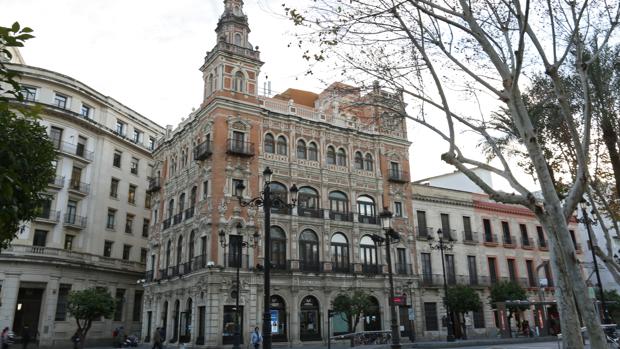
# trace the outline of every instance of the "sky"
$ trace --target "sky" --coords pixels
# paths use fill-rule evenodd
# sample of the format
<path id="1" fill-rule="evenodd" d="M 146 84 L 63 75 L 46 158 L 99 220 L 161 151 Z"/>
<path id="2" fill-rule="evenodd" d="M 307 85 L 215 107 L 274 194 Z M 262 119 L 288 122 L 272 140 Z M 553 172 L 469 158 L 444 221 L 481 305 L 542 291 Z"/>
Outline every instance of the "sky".
<path id="1" fill-rule="evenodd" d="M 201 103 L 203 83 L 199 69 L 206 53 L 216 44 L 215 28 L 219 17 L 223 11 L 223 0 L 0 0 L 0 26 L 10 26 L 15 20 L 34 29 L 35 38 L 28 41 L 21 52 L 26 64 L 51 70 L 74 78 L 104 94 L 110 96 L 161 125 L 176 125 Z M 244 11 L 249 18 L 251 43 L 259 48 L 264 65 L 259 78 L 259 89 L 268 80 L 274 93 L 283 91 L 290 87 L 318 92 L 326 87 L 322 81 L 340 81 L 340 73 L 314 66 L 314 76 L 305 76 L 308 66 L 300 50 L 288 44 L 294 40 L 295 27 L 283 15 L 282 0 L 245 0 Z M 411 176 L 414 180 L 454 171 L 453 167 L 442 162 L 439 155 L 447 149 L 445 143 L 438 147 L 439 140 L 430 136 L 428 130 L 409 124 Z M 302 0 L 289 0 L 289 3 L 301 4 Z"/>

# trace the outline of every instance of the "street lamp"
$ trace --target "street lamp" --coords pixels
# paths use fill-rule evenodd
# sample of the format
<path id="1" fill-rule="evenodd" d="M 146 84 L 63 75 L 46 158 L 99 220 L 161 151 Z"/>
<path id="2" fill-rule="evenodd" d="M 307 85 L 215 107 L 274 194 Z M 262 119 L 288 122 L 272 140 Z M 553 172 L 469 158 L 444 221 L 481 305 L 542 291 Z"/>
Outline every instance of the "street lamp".
<path id="1" fill-rule="evenodd" d="M 288 203 L 278 197 L 272 197 L 270 187 L 271 177 L 274 172 L 267 166 L 263 172 L 264 180 L 264 187 L 259 196 L 246 200 L 242 199 L 245 186 L 242 182 L 238 183 L 235 189 L 235 195 L 237 196 L 240 206 L 245 207 L 263 207 L 264 219 L 264 306 L 262 336 L 263 338 L 263 349 L 271 349 L 272 343 L 270 305 L 270 274 L 271 266 L 270 225 L 271 207 L 282 208 L 286 207 L 290 208 L 294 207 L 297 201 L 298 189 L 294 183 L 289 190 L 291 195 L 291 203 Z"/>
<path id="2" fill-rule="evenodd" d="M 258 231 L 255 231 L 252 237 L 252 245 L 244 241 L 235 242 L 234 247 L 235 247 L 234 256 L 235 256 L 234 263 L 236 267 L 236 275 L 235 298 L 235 329 L 233 341 L 233 349 L 240 349 L 240 339 L 239 308 L 240 286 L 240 267 L 242 263 L 242 251 L 243 247 L 249 247 L 254 248 L 258 245 L 259 237 Z M 219 235 L 219 241 L 221 246 L 225 248 L 231 244 L 231 241 L 226 242 L 226 234 L 224 230 L 220 230 Z M 242 227 L 240 223 L 237 226 L 237 232 L 240 236 L 239 231 Z"/>
<path id="3" fill-rule="evenodd" d="M 599 293 L 603 315 L 603 323 L 608 324 L 612 323 L 607 307 L 605 303 L 605 299 L 603 287 L 600 276 L 597 260 L 595 253 L 593 241 L 592 236 L 591 225 L 596 223 L 596 221 L 592 220 L 589 216 L 587 212 L 587 205 L 589 205 L 586 200 L 582 200 L 579 204 L 582 212 L 582 217 L 577 219 L 578 222 L 582 223 L 586 226 L 593 262 L 599 290 Z"/>
<path id="4" fill-rule="evenodd" d="M 397 316 L 394 301 L 395 296 L 394 292 L 393 273 L 392 269 L 390 245 L 396 242 L 400 241 L 400 235 L 391 226 L 392 213 L 385 208 L 380 214 L 381 226 L 385 233 L 385 237 L 374 234 L 371 237 L 374 242 L 379 246 L 385 245 L 386 249 L 386 255 L 388 267 L 389 287 L 390 297 L 389 301 L 391 321 L 392 341 L 391 348 L 397 349 L 401 348 L 400 339 L 400 334 L 397 321 Z"/>
<path id="5" fill-rule="evenodd" d="M 448 288 L 446 278 L 445 259 L 444 255 L 444 251 L 448 251 L 452 250 L 454 243 L 448 232 L 448 237 L 447 241 L 445 240 L 441 229 L 437 230 L 438 239 L 436 243 L 433 243 L 433 237 L 429 235 L 428 241 L 429 245 L 432 250 L 440 250 L 441 252 L 442 267 L 443 273 L 444 291 L 445 293 L 444 304 L 446 311 L 447 333 L 447 341 L 450 342 L 456 341 L 453 333 L 451 313 L 449 308 L 448 301 Z"/>

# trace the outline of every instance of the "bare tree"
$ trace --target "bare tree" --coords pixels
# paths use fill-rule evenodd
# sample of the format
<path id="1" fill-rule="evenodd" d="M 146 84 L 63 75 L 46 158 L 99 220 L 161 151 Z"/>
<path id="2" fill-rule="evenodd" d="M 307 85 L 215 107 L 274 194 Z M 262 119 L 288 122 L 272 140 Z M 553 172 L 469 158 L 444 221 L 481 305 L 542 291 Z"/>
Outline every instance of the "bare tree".
<path id="1" fill-rule="evenodd" d="M 447 143 L 442 160 L 458 169 L 496 201 L 524 206 L 532 211 L 547 231 L 551 247 L 551 264 L 558 287 L 556 296 L 560 310 L 564 348 L 583 348 L 577 313 L 578 309 L 586 325 L 593 348 L 604 348 L 605 340 L 593 303 L 588 301 L 587 290 L 567 225 L 587 188 L 592 140 L 592 92 L 587 71 L 598 55 L 597 51 L 586 54 L 586 47 L 606 48 L 618 24 L 620 13 L 618 1 L 556 0 L 535 1 L 523 0 L 349 0 L 317 0 L 305 11 L 285 7 L 290 18 L 303 29 L 301 44 L 310 43 L 311 47 L 304 55 L 310 60 L 327 61 L 340 66 L 349 78 L 361 84 L 378 79 L 383 87 L 402 93 L 407 117 L 433 132 Z M 523 97 L 522 90 L 528 86 L 530 76 L 541 72 L 548 76 L 575 159 L 574 175 L 562 197 L 557 192 L 549 165 Z M 540 195 L 535 195 L 521 184 L 511 169 L 510 155 L 496 141 L 499 130 L 493 129 L 487 120 L 490 106 L 492 110 L 502 105 L 513 122 L 519 141 L 539 184 Z M 472 133 L 488 142 L 499 166 L 479 160 L 479 155 L 469 155 L 465 146 Z M 578 114 L 571 110 L 561 76 L 567 72 L 576 76 L 583 108 Z M 516 192 L 510 193 L 496 190 L 471 171 L 472 166 L 488 170 L 506 179 Z"/>

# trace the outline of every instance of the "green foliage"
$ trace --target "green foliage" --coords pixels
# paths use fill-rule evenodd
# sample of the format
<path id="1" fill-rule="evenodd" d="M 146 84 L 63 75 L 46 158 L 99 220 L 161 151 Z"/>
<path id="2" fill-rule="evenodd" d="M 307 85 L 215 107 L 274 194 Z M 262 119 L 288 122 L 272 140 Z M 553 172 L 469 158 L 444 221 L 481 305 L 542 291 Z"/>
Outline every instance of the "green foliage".
<path id="1" fill-rule="evenodd" d="M 16 80 L 19 75 L 7 69 L 5 64 L 0 61 L 0 85 L 5 84 L 10 88 L 0 90 L 0 249 L 6 247 L 18 232 L 21 222 L 32 220 L 38 212 L 42 202 L 43 197 L 42 193 L 54 175 L 52 163 L 56 156 L 53 146 L 46 133 L 46 128 L 37 122 L 39 109 L 15 103 L 23 100 L 20 83 Z M 0 27 L 0 56 L 11 56 L 7 47 L 22 47 L 24 41 L 32 37 L 30 28 L 20 29 L 19 23 L 15 23 L 11 28 Z"/>
<path id="2" fill-rule="evenodd" d="M 332 303 L 332 307 L 335 312 L 338 313 L 344 314 L 343 318 L 346 320 L 349 325 L 349 330 L 352 332 L 357 325 L 362 315 L 369 312 L 373 304 L 370 297 L 370 294 L 361 289 L 355 289 L 353 292 L 341 293 L 336 297 Z"/>
<path id="3" fill-rule="evenodd" d="M 490 300 L 492 308 L 496 308 L 496 302 L 514 301 L 521 300 L 526 300 L 527 296 L 526 291 L 517 283 L 513 281 L 506 281 L 504 282 L 500 282 L 496 284 L 491 288 Z M 529 307 L 525 305 L 511 305 L 506 307 L 510 313 L 509 317 L 515 312 L 521 310 L 525 310 Z"/>
<path id="4" fill-rule="evenodd" d="M 448 288 L 447 304 L 451 311 L 458 313 L 465 313 L 471 311 L 475 311 L 480 309 L 482 305 L 479 295 L 475 290 L 470 287 L 463 285 L 458 285 Z"/>
<path id="5" fill-rule="evenodd" d="M 620 319 L 620 294 L 615 290 L 605 290 L 604 293 L 607 309 L 612 319 L 617 323 Z M 600 294 L 597 288 L 595 294 L 597 299 L 600 300 Z"/>
<path id="6" fill-rule="evenodd" d="M 109 318 L 113 315 L 115 308 L 115 300 L 112 296 L 106 289 L 96 288 L 92 288 L 83 290 L 70 292 L 68 299 L 67 308 L 68 312 L 75 318 L 83 339 L 85 337 L 93 321 L 99 319 L 100 317 Z"/>

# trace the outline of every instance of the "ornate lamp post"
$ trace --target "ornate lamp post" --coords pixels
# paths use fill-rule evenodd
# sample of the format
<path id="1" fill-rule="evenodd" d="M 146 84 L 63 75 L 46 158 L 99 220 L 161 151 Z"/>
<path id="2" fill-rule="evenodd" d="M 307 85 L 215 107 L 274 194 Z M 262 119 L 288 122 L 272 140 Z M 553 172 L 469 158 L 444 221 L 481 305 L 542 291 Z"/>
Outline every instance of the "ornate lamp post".
<path id="1" fill-rule="evenodd" d="M 386 236 L 384 237 L 374 234 L 371 237 L 375 243 L 379 246 L 385 245 L 386 249 L 386 254 L 388 269 L 390 299 L 389 299 L 391 323 L 392 339 L 392 343 L 391 348 L 397 349 L 401 349 L 400 338 L 400 332 L 398 327 L 396 311 L 394 301 L 395 296 L 394 292 L 393 273 L 392 269 L 390 245 L 400 240 L 400 235 L 391 226 L 392 213 L 385 208 L 380 214 L 381 224 Z"/>
<path id="2" fill-rule="evenodd" d="M 298 190 L 295 184 L 290 187 L 291 199 L 291 203 L 288 203 L 278 197 L 272 197 L 270 187 L 271 177 L 274 172 L 267 166 L 263 172 L 264 180 L 264 187 L 259 196 L 248 200 L 243 200 L 243 194 L 245 187 L 241 181 L 235 189 L 239 204 L 243 207 L 263 207 L 264 217 L 264 306 L 262 334 L 263 340 L 263 349 L 272 349 L 272 344 L 270 302 L 270 272 L 271 268 L 270 223 L 271 207 L 280 208 L 287 207 L 291 208 L 295 206 L 297 199 Z"/>
<path id="3" fill-rule="evenodd" d="M 233 345 L 233 349 L 240 349 L 241 340 L 239 318 L 240 318 L 239 311 L 240 283 L 240 269 L 242 262 L 242 253 L 243 247 L 249 247 L 254 248 L 258 245 L 259 237 L 258 231 L 255 232 L 252 237 L 252 245 L 242 240 L 234 244 L 235 249 L 234 254 L 234 263 L 236 267 L 236 275 L 235 298 L 235 328 Z M 231 244 L 230 240 L 226 243 L 226 234 L 223 229 L 219 233 L 219 238 L 220 244 L 224 249 Z M 241 223 L 237 226 L 238 232 L 241 227 Z"/>
<path id="4" fill-rule="evenodd" d="M 451 313 L 449 308 L 448 301 L 448 288 L 446 278 L 445 259 L 444 255 L 444 251 L 448 251 L 452 250 L 453 246 L 453 242 L 452 238 L 448 235 L 447 241 L 445 240 L 441 229 L 437 230 L 438 239 L 435 243 L 432 236 L 429 235 L 429 245 L 432 250 L 440 250 L 441 252 L 442 267 L 443 273 L 443 279 L 445 296 L 444 299 L 444 304 L 446 311 L 447 336 L 446 340 L 450 342 L 456 341 L 453 332 Z"/>
<path id="5" fill-rule="evenodd" d="M 592 220 L 589 216 L 587 212 L 587 207 L 588 203 L 584 200 L 579 204 L 582 213 L 582 217 L 577 219 L 578 222 L 582 223 L 586 226 L 593 262 L 599 290 L 599 295 L 601 303 L 601 309 L 603 313 L 603 324 L 611 324 L 612 322 L 611 318 L 608 311 L 605 301 L 604 291 L 600 276 L 597 260 L 595 253 L 592 237 L 591 225 L 596 223 L 596 221 Z"/>

